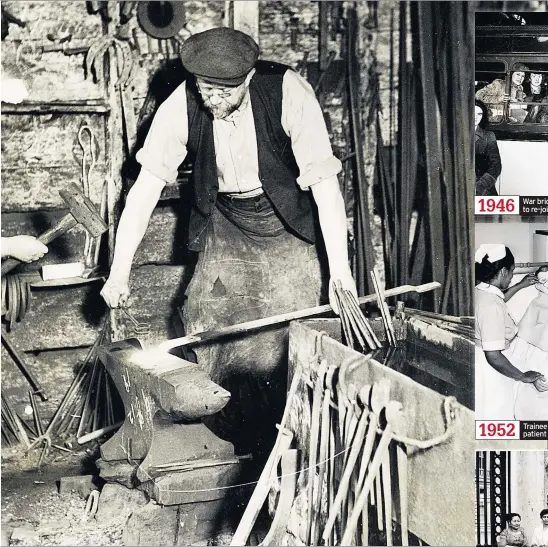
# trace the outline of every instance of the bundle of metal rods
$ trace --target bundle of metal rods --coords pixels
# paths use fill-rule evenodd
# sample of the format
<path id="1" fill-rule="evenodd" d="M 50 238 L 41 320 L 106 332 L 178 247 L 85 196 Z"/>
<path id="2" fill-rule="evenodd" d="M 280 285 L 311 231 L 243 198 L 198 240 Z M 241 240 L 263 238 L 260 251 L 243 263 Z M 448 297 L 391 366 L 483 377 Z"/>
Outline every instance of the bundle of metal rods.
<path id="1" fill-rule="evenodd" d="M 386 140 L 385 111 L 378 108 L 367 119 L 370 126 L 377 124 L 377 144 L 376 167 L 386 280 L 393 286 L 435 279 L 443 283 L 439 294 L 422 295 L 416 304 L 446 313 L 465 315 L 472 313 L 473 291 L 472 277 L 461 275 L 470 268 L 469 253 L 473 210 L 470 206 L 474 185 L 461 184 L 463 180 L 472 180 L 474 139 L 470 124 L 462 117 L 472 99 L 473 89 L 467 79 L 466 58 L 470 54 L 472 25 L 470 21 L 471 11 L 466 2 L 447 4 L 442 8 L 435 1 L 399 4 L 399 24 L 392 24 L 390 40 L 393 57 L 398 59 L 398 77 L 392 71 L 388 80 L 391 90 L 397 82 L 397 112 L 397 120 L 391 116 L 389 129 L 397 132 L 397 141 L 388 147 Z M 381 104 L 371 100 L 369 104 Z"/>
<path id="2" fill-rule="evenodd" d="M 29 438 L 25 429 L 23 422 L 15 411 L 11 406 L 2 392 L 1 399 L 1 417 L 2 421 L 1 428 L 1 435 L 3 441 L 8 447 L 17 442 L 26 446 L 30 446 Z"/>
<path id="3" fill-rule="evenodd" d="M 63 448 L 58 445 L 53 444 L 54 440 L 64 441 L 74 436 L 81 438 L 87 434 L 88 438 L 94 432 L 106 429 L 109 431 L 120 419 L 119 404 L 114 400 L 113 396 L 116 392 L 109 375 L 97 356 L 97 348 L 105 341 L 106 325 L 102 330 L 61 401 L 45 430 L 32 394 L 31 399 L 38 436 L 31 443 L 31 448 L 42 445 L 44 449 L 40 459 L 40 463 L 50 447 Z"/>
<path id="4" fill-rule="evenodd" d="M 335 294 L 339 310 L 339 314 L 343 331 L 344 337 L 348 346 L 354 348 L 355 341 L 364 352 L 369 349 L 374 350 L 382 347 L 380 341 L 371 327 L 367 319 L 362 312 L 358 302 L 353 294 L 349 291 L 343 288 L 339 280 L 335 286 Z"/>
<path id="5" fill-rule="evenodd" d="M 417 316 L 422 321 L 429 324 L 437 326 L 443 329 L 465 337 L 471 340 L 474 338 L 475 321 L 473 316 L 458 317 L 412 309 L 406 309 L 406 313 Z"/>

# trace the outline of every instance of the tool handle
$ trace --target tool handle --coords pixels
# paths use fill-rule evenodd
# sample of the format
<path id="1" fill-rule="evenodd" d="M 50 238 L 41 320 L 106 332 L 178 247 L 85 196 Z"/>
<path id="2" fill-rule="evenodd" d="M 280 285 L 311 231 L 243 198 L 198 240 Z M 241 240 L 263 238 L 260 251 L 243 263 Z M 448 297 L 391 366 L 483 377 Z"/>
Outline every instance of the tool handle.
<path id="1" fill-rule="evenodd" d="M 77 225 L 78 223 L 72 214 L 68 213 L 55 225 L 37 238 L 40 242 L 46 245 L 58 237 L 62 235 Z M 3 276 L 21 264 L 23 262 L 14 258 L 10 258 L 2 262 L 1 271 L 1 275 Z"/>
<path id="2" fill-rule="evenodd" d="M 158 349 L 167 351 L 176 347 L 187 346 L 216 340 L 224 336 L 242 334 L 265 327 L 286 323 L 298 319 L 308 318 L 332 311 L 331 305 L 327 304 L 326 305 L 314 307 L 242 323 L 218 329 L 195 334 L 169 340 L 160 344 Z M 421 293 L 431 291 L 441 287 L 440 282 L 432 282 L 417 286 L 406 285 L 386 290 L 384 293 L 385 298 L 403 294 L 409 292 L 414 292 Z M 358 298 L 360 305 L 377 300 L 377 294 L 365 296 Z"/>
<path id="3" fill-rule="evenodd" d="M 2 329 L 1 337 L 1 341 L 17 366 L 25 377 L 36 394 L 37 393 L 43 401 L 47 401 L 48 399 L 38 380 L 31 370 L 30 370 L 17 350 L 8 337 L 6 333 Z"/>

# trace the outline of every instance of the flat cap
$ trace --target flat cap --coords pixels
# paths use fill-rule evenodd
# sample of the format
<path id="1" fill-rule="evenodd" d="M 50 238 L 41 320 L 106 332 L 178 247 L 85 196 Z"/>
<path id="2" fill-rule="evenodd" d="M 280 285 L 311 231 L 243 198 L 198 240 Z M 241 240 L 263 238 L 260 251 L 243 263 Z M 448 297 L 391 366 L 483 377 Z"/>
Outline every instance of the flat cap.
<path id="1" fill-rule="evenodd" d="M 226 27 L 220 27 L 192 35 L 185 41 L 180 50 L 180 57 L 184 66 L 190 73 L 211 83 L 223 86 L 236 86 L 241 84 L 254 66 L 259 56 L 259 46 L 250 36 L 242 32 Z"/>

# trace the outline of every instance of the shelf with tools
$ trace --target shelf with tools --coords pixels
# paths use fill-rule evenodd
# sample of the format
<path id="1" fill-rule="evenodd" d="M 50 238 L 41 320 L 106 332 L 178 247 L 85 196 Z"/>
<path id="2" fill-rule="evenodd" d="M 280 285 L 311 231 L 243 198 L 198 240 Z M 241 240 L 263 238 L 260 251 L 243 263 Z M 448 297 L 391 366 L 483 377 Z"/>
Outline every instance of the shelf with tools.
<path id="1" fill-rule="evenodd" d="M 7 115 L 51 114 L 57 113 L 62 114 L 101 114 L 108 115 L 110 112 L 110 107 L 108 103 L 100 99 L 90 99 L 90 100 L 46 102 L 40 101 L 27 101 L 17 104 L 2 104 L 1 113 Z"/>

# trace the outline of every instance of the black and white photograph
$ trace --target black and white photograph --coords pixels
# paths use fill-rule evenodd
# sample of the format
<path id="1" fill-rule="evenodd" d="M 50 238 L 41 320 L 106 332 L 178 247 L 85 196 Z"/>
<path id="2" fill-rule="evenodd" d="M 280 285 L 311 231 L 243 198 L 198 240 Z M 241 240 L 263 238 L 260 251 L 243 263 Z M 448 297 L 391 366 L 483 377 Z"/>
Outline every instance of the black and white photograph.
<path id="1" fill-rule="evenodd" d="M 518 547 L 540 547 L 548 544 L 548 451 L 519 451 L 477 451 L 476 456 L 476 526 L 477 546 Z"/>
<path id="2" fill-rule="evenodd" d="M 474 119 L 475 127 L 475 163 L 476 179 L 475 194 L 481 196 L 511 195 L 542 196 L 548 195 L 547 171 L 548 165 L 548 14 L 534 12 L 502 13 L 494 12 L 475 13 L 475 95 Z"/>
<path id="3" fill-rule="evenodd" d="M 477 132 L 472 122 L 475 40 L 479 2 L 194 1 L 11 1 L 2 1 L 1 93 L 2 257 L 2 545 L 474 545 L 474 353 L 474 256 L 473 175 Z M 512 169 L 486 103 L 486 132 L 494 133 L 500 148 L 500 182 Z M 524 8 L 546 10 L 546 3 L 494 3 L 496 11 Z M 545 144 L 536 129 L 519 133 L 518 143 Z M 544 68 L 518 58 L 526 75 Z M 510 242 L 517 262 L 535 264 L 533 255 L 523 258 Z M 509 85 L 510 70 L 492 75 Z M 543 373 L 536 371 L 532 388 L 542 386 Z M 535 307 L 529 315 L 545 317 Z"/>
<path id="4" fill-rule="evenodd" d="M 475 223 L 475 329 L 476 347 L 475 370 L 475 400 L 476 420 L 548 420 L 548 223 L 543 219 L 535 219 L 524 222 L 507 219 L 499 223 Z"/>

